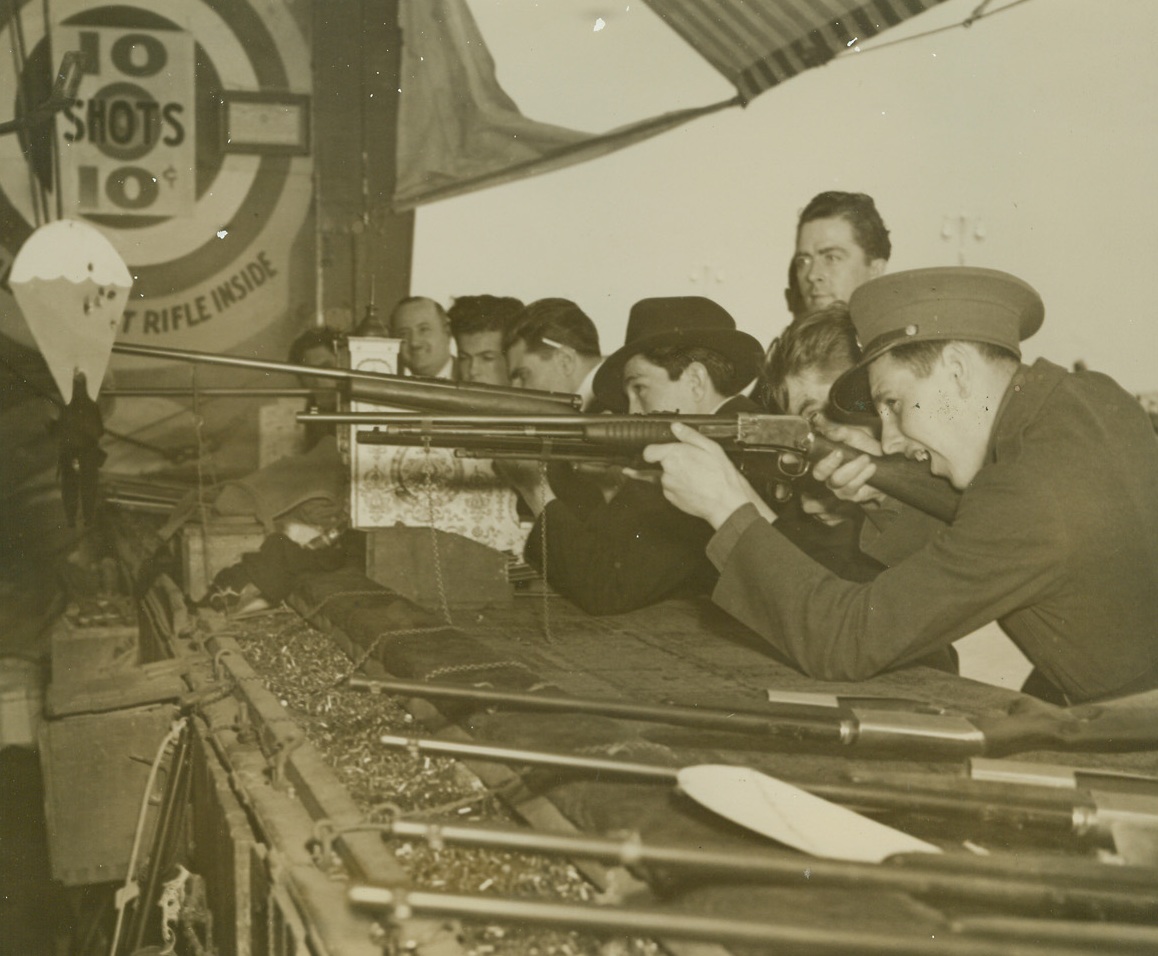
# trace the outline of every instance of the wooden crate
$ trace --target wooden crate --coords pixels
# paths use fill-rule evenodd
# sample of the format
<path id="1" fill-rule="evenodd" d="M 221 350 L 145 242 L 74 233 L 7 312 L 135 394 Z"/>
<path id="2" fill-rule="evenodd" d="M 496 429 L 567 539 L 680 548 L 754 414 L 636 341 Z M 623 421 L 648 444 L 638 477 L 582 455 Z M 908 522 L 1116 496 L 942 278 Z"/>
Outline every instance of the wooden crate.
<path id="1" fill-rule="evenodd" d="M 36 662 L 18 658 L 6 657 L 0 659 L 0 748 L 12 745 L 28 747 L 35 747 L 43 709 L 44 691 L 44 678 L 40 665 Z"/>
<path id="2" fill-rule="evenodd" d="M 214 516 L 207 523 L 205 529 L 197 520 L 188 523 L 180 530 L 182 571 L 186 593 L 194 600 L 200 600 L 205 594 L 214 576 L 220 571 L 238 562 L 242 554 L 259 550 L 267 534 L 259 522 L 247 516 L 232 517 Z"/>
<path id="3" fill-rule="evenodd" d="M 133 837 L 153 758 L 177 713 L 175 707 L 161 706 L 71 717 L 45 722 L 41 730 L 41 765 L 45 786 L 45 801 L 52 878 L 68 886 L 123 880 L 127 873 Z M 149 847 L 152 824 L 150 820 L 141 846 Z M 159 775 L 155 791 L 160 793 L 165 776 Z M 155 809 L 146 816 L 155 816 Z"/>
<path id="4" fill-rule="evenodd" d="M 130 668 L 139 662 L 138 631 L 137 626 L 121 625 L 80 626 L 63 617 L 53 625 L 50 637 L 51 648 L 52 678 L 54 683 L 77 683 Z"/>

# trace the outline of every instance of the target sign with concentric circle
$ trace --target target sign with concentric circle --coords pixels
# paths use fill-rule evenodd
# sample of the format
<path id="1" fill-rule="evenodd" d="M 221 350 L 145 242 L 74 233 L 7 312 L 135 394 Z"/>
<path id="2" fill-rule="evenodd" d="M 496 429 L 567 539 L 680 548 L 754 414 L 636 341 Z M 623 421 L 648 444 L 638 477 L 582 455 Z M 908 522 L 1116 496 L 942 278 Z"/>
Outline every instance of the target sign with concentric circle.
<path id="1" fill-rule="evenodd" d="M 309 264 L 293 260 L 294 247 L 310 210 L 313 168 L 309 148 L 310 55 L 298 17 L 308 16 L 308 3 L 250 4 L 242 0 L 130 0 L 114 4 L 85 0 L 53 2 L 47 30 L 40 1 L 0 7 L 0 46 L 22 35 L 27 55 L 18 77 L 11 58 L 0 58 L 0 89 L 23 92 L 11 99 L 12 112 L 44 100 L 63 51 L 81 51 L 86 68 L 74 102 L 51 123 L 0 139 L 0 234 L 9 260 L 42 218 L 35 185 L 51 190 L 54 181 L 52 137 L 57 145 L 61 204 L 64 217 L 88 220 L 105 234 L 128 264 L 135 283 L 118 339 L 221 352 L 248 340 L 290 312 L 290 276 Z M 49 215 L 57 198 L 50 192 Z"/>

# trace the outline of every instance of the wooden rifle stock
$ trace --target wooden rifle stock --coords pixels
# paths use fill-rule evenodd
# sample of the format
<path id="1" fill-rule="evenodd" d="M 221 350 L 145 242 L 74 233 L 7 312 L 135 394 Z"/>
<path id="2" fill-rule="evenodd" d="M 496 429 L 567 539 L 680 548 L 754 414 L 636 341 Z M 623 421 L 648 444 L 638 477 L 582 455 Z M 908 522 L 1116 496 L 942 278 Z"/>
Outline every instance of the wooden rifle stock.
<path id="1" fill-rule="evenodd" d="M 876 471 L 869 485 L 901 502 L 947 523 L 951 523 L 956 513 L 959 495 L 946 480 L 929 474 L 927 467 L 898 455 L 886 455 L 874 459 Z M 849 445 L 827 439 L 822 436 L 814 434 L 807 458 L 814 463 L 834 451 L 840 451 L 847 462 L 863 453 Z"/>

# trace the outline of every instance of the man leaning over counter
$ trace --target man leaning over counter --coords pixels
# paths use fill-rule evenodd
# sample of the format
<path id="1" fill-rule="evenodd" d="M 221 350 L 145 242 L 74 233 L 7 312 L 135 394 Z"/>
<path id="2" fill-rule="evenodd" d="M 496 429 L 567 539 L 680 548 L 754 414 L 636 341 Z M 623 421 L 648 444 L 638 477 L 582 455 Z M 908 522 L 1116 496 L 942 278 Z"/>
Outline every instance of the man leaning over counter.
<path id="1" fill-rule="evenodd" d="M 713 599 L 815 677 L 836 680 L 862 679 L 919 657 L 996 619 L 1031 661 L 1072 703 L 1158 687 L 1158 442 L 1140 404 L 1105 374 L 1068 371 L 1044 359 L 1022 365 L 1018 343 L 1036 331 L 1045 316 L 1040 296 L 1025 282 L 996 270 L 959 267 L 915 270 L 877 278 L 854 291 L 849 308 L 863 348 L 862 359 L 833 385 L 833 403 L 849 413 L 874 411 L 880 416 L 881 450 L 924 462 L 963 492 L 956 518 L 923 547 L 867 583 L 845 582 L 796 550 L 775 528 L 775 516 L 755 503 L 755 495 L 716 444 L 688 428 L 676 427 L 680 443 L 649 446 L 644 457 L 662 465 L 664 494 L 681 509 L 705 519 L 716 529 L 707 552 L 722 573 Z M 869 457 L 842 464 L 836 458 L 819 461 L 816 473 L 853 498 L 874 471 Z"/>

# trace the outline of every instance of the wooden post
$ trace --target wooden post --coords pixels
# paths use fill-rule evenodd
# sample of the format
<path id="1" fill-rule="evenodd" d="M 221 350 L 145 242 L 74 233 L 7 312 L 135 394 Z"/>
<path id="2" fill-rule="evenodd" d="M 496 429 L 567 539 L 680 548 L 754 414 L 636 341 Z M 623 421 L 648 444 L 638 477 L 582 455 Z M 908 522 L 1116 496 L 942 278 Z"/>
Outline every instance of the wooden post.
<path id="1" fill-rule="evenodd" d="M 320 307 L 328 324 L 351 329 L 366 315 L 372 297 L 379 313 L 386 316 L 397 301 L 409 294 L 414 218 L 413 211 L 397 215 L 389 208 L 395 180 L 395 151 L 401 45 L 397 0 L 315 0 L 313 18 L 314 84 L 314 126 L 319 252 L 317 257 Z"/>

